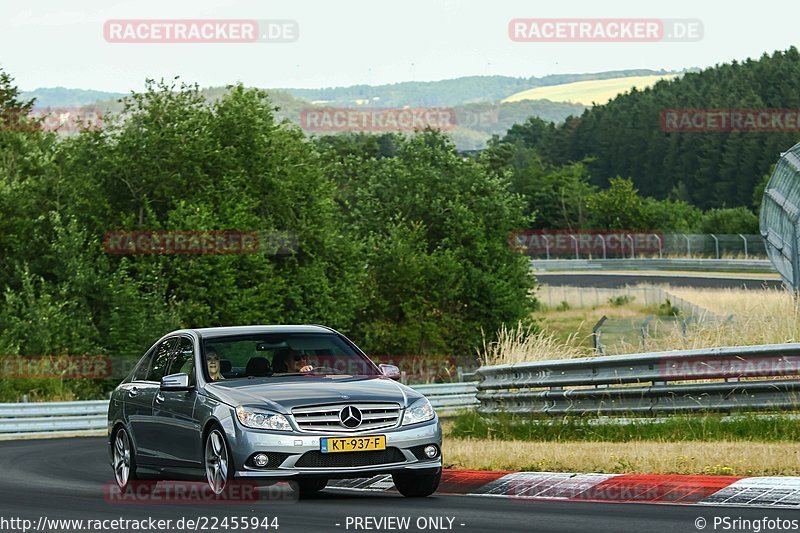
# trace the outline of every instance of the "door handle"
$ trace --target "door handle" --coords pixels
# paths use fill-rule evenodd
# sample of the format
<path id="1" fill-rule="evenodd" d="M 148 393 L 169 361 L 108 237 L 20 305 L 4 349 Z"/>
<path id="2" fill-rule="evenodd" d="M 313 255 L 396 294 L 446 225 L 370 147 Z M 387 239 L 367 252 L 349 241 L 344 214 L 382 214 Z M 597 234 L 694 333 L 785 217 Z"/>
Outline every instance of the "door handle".
<path id="1" fill-rule="evenodd" d="M 129 397 L 133 397 L 137 396 L 138 392 L 138 389 L 135 387 L 133 387 L 129 389 L 128 394 Z"/>
<path id="2" fill-rule="evenodd" d="M 159 392 L 155 397 L 155 402 L 160 404 L 161 403 L 165 400 L 164 396 Z"/>

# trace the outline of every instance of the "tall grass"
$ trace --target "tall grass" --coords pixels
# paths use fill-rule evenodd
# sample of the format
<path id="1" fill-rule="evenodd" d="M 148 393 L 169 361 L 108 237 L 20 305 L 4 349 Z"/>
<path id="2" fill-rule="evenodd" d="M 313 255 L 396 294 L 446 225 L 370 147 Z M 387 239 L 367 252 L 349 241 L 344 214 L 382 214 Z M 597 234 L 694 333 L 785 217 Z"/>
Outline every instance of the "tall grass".
<path id="1" fill-rule="evenodd" d="M 553 335 L 544 331 L 532 332 L 532 326 L 525 326 L 520 322 L 514 327 L 509 327 L 502 325 L 493 341 L 488 341 L 484 334 L 482 346 L 478 353 L 481 364 L 488 365 L 514 363 L 556 359 L 582 357 L 589 354 L 588 350 L 580 345 L 576 334 L 572 334 L 565 340 L 560 340 Z"/>
<path id="2" fill-rule="evenodd" d="M 800 308 L 790 292 L 776 289 L 703 289 L 674 287 L 669 289 L 671 293 L 701 308 L 708 310 L 722 319 L 705 316 L 698 316 L 683 329 L 680 320 L 660 323 L 657 330 L 650 329 L 645 339 L 645 352 L 715 347 L 800 342 Z M 536 333 L 519 324 L 511 327 L 504 326 L 496 333 L 496 340 L 488 342 L 485 338 L 478 357 L 485 365 L 570 358 L 594 355 L 575 331 L 564 338 L 563 331 L 560 340 L 555 332 L 545 329 Z M 604 343 L 607 354 L 639 353 L 643 351 L 637 332 L 632 331 L 634 342 L 617 341 L 611 344 Z M 613 308 L 604 314 L 627 316 L 624 308 Z"/>

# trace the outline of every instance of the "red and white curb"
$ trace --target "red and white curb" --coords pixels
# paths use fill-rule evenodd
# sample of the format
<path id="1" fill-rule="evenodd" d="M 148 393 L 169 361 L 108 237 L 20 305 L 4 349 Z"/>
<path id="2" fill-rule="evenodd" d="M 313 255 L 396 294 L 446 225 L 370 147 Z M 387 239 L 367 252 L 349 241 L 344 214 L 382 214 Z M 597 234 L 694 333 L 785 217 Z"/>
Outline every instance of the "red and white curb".
<path id="1" fill-rule="evenodd" d="M 444 470 L 438 493 L 510 498 L 525 500 L 558 500 L 633 503 L 661 503 L 796 508 L 800 508 L 800 477 L 755 477 L 667 475 L 607 474 L 587 474 L 458 470 Z M 395 489 L 390 475 L 381 475 L 366 479 L 339 480 L 329 486 L 337 488 L 371 491 L 386 491 Z"/>

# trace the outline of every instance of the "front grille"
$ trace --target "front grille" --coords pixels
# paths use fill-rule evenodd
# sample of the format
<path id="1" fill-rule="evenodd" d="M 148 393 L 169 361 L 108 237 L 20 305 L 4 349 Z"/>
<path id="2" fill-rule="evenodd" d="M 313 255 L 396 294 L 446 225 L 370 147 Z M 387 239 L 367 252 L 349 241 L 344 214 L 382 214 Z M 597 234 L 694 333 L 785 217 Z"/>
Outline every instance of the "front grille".
<path id="1" fill-rule="evenodd" d="M 337 468 L 356 467 L 380 465 L 396 463 L 401 463 L 406 461 L 404 454 L 398 448 L 390 447 L 384 450 L 335 453 L 323 453 L 319 451 L 309 451 L 302 455 L 297 461 L 295 466 L 299 468 Z"/>
<path id="2" fill-rule="evenodd" d="M 320 406 L 293 408 L 292 413 L 300 431 L 336 433 L 369 431 L 394 427 L 399 424 L 401 411 L 400 406 L 395 403 L 353 403 L 351 404 L 339 404 Z M 341 426 L 339 412 L 347 406 L 357 407 L 362 412 L 362 422 L 359 427 L 352 429 Z"/>

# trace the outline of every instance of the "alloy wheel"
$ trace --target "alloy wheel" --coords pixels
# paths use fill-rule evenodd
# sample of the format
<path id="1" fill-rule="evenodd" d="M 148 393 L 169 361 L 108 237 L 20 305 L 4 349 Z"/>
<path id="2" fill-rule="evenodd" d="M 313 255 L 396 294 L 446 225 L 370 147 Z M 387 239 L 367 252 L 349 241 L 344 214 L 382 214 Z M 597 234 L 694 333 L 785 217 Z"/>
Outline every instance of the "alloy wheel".
<path id="1" fill-rule="evenodd" d="M 116 482 L 121 489 L 127 486 L 130 476 L 131 450 L 130 441 L 125 429 L 120 429 L 116 434 L 113 451 L 113 465 Z"/>
<path id="2" fill-rule="evenodd" d="M 210 487 L 215 494 L 220 494 L 224 489 L 226 485 L 228 477 L 228 468 L 229 464 L 227 450 L 222 434 L 217 429 L 213 429 L 209 434 L 206 440 L 205 453 L 206 476 Z"/>

